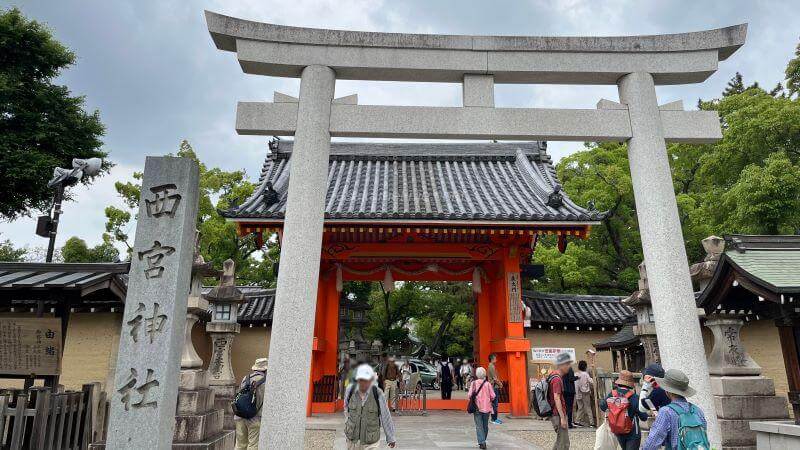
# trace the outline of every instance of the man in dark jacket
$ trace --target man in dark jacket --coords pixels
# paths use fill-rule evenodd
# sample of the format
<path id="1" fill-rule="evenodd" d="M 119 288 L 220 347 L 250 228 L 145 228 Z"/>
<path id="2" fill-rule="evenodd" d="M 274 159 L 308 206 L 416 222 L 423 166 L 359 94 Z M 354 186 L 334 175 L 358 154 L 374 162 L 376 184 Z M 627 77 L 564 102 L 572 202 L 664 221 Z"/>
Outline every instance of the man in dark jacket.
<path id="1" fill-rule="evenodd" d="M 660 364 L 654 363 L 647 366 L 642 372 L 643 380 L 640 396 L 641 400 L 639 404 L 639 408 L 640 412 L 651 414 L 657 411 L 671 402 L 665 390 L 658 385 L 654 377 L 663 378 L 666 373 Z"/>
<path id="2" fill-rule="evenodd" d="M 566 404 L 566 411 L 569 427 L 570 428 L 574 428 L 573 413 L 576 394 L 575 383 L 577 378 L 572 367 L 570 366 L 569 370 L 566 374 L 562 375 L 564 400 Z"/>

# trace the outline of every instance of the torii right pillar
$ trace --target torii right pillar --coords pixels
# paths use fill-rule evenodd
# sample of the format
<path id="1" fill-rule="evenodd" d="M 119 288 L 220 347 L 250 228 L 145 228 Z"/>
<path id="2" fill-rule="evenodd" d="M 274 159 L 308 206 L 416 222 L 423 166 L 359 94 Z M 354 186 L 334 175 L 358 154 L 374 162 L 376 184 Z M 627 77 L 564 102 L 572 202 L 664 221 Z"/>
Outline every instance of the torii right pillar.
<path id="1" fill-rule="evenodd" d="M 658 103 L 652 74 L 637 71 L 624 76 L 618 82 L 620 101 L 628 106 L 631 126 L 631 137 L 628 141 L 628 156 L 640 231 L 662 364 L 667 369 L 674 368 L 684 371 L 698 394 L 690 400 L 703 408 L 708 424 L 709 439 L 712 445 L 719 447 L 721 437 L 713 402 L 707 363 L 679 217 Z"/>

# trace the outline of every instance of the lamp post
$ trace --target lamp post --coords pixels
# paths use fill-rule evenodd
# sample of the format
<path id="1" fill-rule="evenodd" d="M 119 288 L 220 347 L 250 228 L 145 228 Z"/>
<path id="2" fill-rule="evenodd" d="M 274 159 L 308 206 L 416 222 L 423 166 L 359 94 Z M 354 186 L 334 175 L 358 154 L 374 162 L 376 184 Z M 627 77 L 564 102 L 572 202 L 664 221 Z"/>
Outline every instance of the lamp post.
<path id="1" fill-rule="evenodd" d="M 56 167 L 54 170 L 53 178 L 48 182 L 48 188 L 55 188 L 55 191 L 52 208 L 49 215 L 39 217 L 37 223 L 36 234 L 40 236 L 49 238 L 48 248 L 46 258 L 46 262 L 52 262 L 56 237 L 60 214 L 62 213 L 61 206 L 63 200 L 65 188 L 69 186 L 73 186 L 85 176 L 93 176 L 99 173 L 102 165 L 102 160 L 98 158 L 81 159 L 75 158 L 72 161 L 72 169 L 68 169 Z"/>

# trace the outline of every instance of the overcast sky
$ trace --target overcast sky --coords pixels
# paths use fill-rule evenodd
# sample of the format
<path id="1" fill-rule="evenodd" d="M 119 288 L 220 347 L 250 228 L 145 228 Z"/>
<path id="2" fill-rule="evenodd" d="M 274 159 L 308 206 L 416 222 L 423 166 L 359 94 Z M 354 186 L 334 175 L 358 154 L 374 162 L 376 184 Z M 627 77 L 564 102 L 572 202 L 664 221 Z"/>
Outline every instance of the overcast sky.
<path id="1" fill-rule="evenodd" d="M 267 138 L 237 136 L 233 128 L 236 101 L 270 100 L 275 89 L 297 96 L 299 81 L 242 74 L 234 54 L 216 50 L 207 32 L 203 9 L 248 19 L 288 25 L 359 30 L 422 33 L 512 35 L 620 35 L 673 33 L 701 30 L 748 22 L 747 44 L 720 66 L 720 70 L 703 84 L 659 88 L 660 103 L 681 99 L 692 109 L 698 99 L 717 96 L 737 70 L 748 80 L 770 88 L 783 79 L 783 71 L 800 37 L 800 9 L 796 0 L 774 1 L 642 1 L 607 0 L 521 1 L 475 0 L 442 1 L 422 0 L 385 1 L 353 0 L 225 0 L 203 2 L 182 0 L 15 0 L 0 0 L 0 6 L 18 6 L 26 16 L 49 24 L 57 39 L 77 53 L 78 62 L 57 80 L 85 98 L 88 110 L 98 109 L 106 130 L 104 149 L 115 166 L 111 173 L 88 188 L 75 188 L 76 201 L 65 205 L 58 237 L 58 246 L 74 234 L 93 244 L 99 242 L 104 223 L 103 208 L 112 203 L 121 204 L 112 187 L 115 180 L 128 180 L 132 172 L 142 168 L 145 156 L 175 152 L 181 139 L 188 139 L 207 166 L 244 170 L 255 179 L 266 151 Z M 360 104 L 460 106 L 460 85 L 339 81 L 336 88 L 336 96 L 358 93 Z M 599 98 L 618 99 L 616 87 L 549 86 L 496 86 L 496 106 L 593 108 Z M 47 241 L 34 235 L 34 219 L 21 219 L 11 223 L 0 223 L 0 239 L 11 238 L 17 246 L 40 247 Z M 548 148 L 556 159 L 582 148 L 580 143 L 553 142 Z"/>

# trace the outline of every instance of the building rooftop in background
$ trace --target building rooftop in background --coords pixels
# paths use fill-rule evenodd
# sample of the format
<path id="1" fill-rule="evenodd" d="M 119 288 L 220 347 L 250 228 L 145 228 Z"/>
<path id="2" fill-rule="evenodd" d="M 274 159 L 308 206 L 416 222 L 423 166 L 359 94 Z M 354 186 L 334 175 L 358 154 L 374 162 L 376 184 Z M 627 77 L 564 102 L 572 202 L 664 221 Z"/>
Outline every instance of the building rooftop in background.
<path id="1" fill-rule="evenodd" d="M 725 238 L 725 249 L 715 267 L 713 275 L 707 286 L 698 298 L 698 306 L 705 309 L 708 314 L 714 310 L 737 312 L 741 317 L 752 318 L 778 317 L 781 308 L 794 307 L 800 300 L 800 235 L 757 236 L 739 235 L 729 235 Z"/>
<path id="2" fill-rule="evenodd" d="M 602 330 L 615 331 L 632 319 L 634 315 L 633 309 L 622 303 L 623 297 L 615 296 L 546 293 L 524 290 L 522 296 L 524 304 L 531 310 L 530 319 L 532 328 L 553 326 L 553 328 L 591 330 Z"/>
<path id="3" fill-rule="evenodd" d="M 41 300 L 45 302 L 44 307 L 49 308 L 57 304 L 73 307 L 78 307 L 88 302 L 111 303 L 121 304 L 124 300 L 127 290 L 127 274 L 129 270 L 129 263 L 50 263 L 36 262 L 30 263 L 0 262 L 0 308 L 16 308 L 37 307 L 37 302 Z"/>
<path id="4" fill-rule="evenodd" d="M 506 143 L 370 143 L 332 142 L 324 216 L 328 222 L 377 221 L 429 222 L 466 220 L 478 223 L 541 222 L 593 223 L 602 219 L 603 213 L 578 206 L 562 192 L 544 142 Z M 255 219 L 263 223 L 284 221 L 293 141 L 273 141 L 254 194 L 241 205 L 226 212 L 225 216 L 234 219 Z"/>

